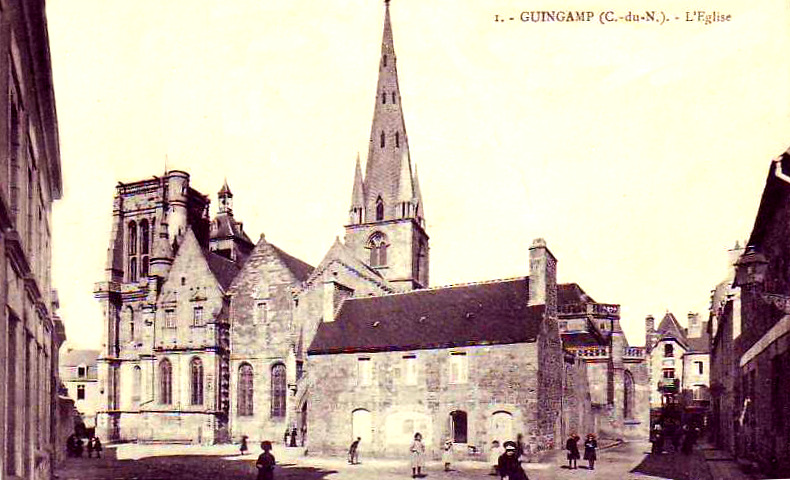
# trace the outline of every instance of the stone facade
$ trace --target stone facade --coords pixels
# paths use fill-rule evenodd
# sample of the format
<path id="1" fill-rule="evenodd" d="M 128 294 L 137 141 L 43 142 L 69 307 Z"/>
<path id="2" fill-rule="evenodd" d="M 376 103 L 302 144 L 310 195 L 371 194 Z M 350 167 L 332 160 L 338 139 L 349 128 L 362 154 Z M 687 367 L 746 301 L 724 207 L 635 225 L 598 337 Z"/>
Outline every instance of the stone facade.
<path id="1" fill-rule="evenodd" d="M 49 54 L 44 1 L 4 1 L 0 21 L 0 48 L 2 55 L 0 70 L 3 115 L 0 123 L 0 270 L 0 422 L 0 478 L 50 479 L 57 449 L 57 424 L 58 350 L 65 339 L 62 323 L 55 313 L 58 302 L 51 281 L 52 203 L 62 196 L 62 184 L 58 132 Z"/>

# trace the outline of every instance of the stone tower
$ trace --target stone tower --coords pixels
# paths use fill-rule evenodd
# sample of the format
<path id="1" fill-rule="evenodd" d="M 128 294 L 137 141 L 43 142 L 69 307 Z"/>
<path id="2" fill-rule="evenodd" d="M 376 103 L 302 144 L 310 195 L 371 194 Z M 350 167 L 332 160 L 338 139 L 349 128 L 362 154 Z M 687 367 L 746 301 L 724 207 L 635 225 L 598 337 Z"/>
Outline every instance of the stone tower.
<path id="1" fill-rule="evenodd" d="M 242 222 L 236 221 L 233 214 L 232 203 L 233 196 L 226 179 L 218 194 L 218 211 L 216 217 L 211 221 L 209 247 L 211 251 L 223 256 L 235 262 L 243 263 L 255 246 L 244 231 Z"/>
<path id="2" fill-rule="evenodd" d="M 378 80 L 365 175 L 363 179 L 359 156 L 357 160 L 351 202 L 349 223 L 346 227 L 345 243 L 361 259 L 365 260 L 388 280 L 403 291 L 426 287 L 428 283 L 429 238 L 425 230 L 424 210 L 416 170 L 412 169 L 398 83 L 396 63 L 388 0 L 385 3 L 385 14 Z"/>

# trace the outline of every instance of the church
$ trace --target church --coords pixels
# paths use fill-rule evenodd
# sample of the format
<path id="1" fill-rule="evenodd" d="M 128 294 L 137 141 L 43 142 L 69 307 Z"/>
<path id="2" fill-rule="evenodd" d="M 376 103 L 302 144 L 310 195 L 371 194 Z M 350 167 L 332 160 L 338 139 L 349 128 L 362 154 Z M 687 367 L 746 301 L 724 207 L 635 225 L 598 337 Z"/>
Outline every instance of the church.
<path id="1" fill-rule="evenodd" d="M 285 431 L 296 431 L 297 443 L 313 452 L 343 452 L 353 438 L 361 437 L 365 451 L 402 457 L 413 435 L 420 431 L 432 456 L 448 438 L 458 452 L 476 458 L 495 440 L 505 441 L 520 435 L 529 451 L 560 447 L 566 434 L 599 431 L 615 436 L 638 434 L 644 423 L 633 406 L 645 393 L 644 359 L 630 358 L 632 373 L 624 374 L 626 344 L 619 326 L 619 307 L 594 303 L 577 285 L 556 285 L 557 260 L 542 239 L 533 240 L 522 277 L 439 287 L 429 286 L 430 240 L 417 170 L 411 158 L 399 87 L 389 1 L 385 1 L 384 23 L 369 147 L 365 165 L 357 157 L 344 238 L 335 240 L 315 267 L 267 241 L 263 234 L 254 244 L 233 214 L 231 191 L 226 181 L 218 193 L 218 209 L 212 218 L 209 197 L 191 187 L 189 173 L 180 171 L 117 186 L 105 279 L 96 285 L 95 295 L 104 308 L 104 342 L 98 363 L 102 402 L 96 417 L 99 434 L 110 440 L 169 441 L 205 443 L 282 438 Z M 604 358 L 585 358 L 586 346 L 609 354 Z M 608 388 L 609 395 L 590 396 L 593 388 Z M 609 328 L 591 323 L 593 318 L 609 319 Z M 596 360 L 605 361 L 602 385 Z"/>

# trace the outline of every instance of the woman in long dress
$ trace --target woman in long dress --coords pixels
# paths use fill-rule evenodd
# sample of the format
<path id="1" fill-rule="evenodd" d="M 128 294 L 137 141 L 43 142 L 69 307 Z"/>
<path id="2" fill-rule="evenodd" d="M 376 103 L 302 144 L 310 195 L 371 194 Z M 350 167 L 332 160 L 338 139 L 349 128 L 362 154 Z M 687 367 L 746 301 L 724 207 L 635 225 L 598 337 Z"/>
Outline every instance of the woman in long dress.
<path id="1" fill-rule="evenodd" d="M 597 442 L 594 434 L 589 433 L 584 444 L 585 448 L 584 459 L 588 461 L 590 471 L 594 469 L 594 464 L 597 459 L 596 451 L 597 447 Z"/>
<path id="2" fill-rule="evenodd" d="M 414 436 L 414 440 L 410 447 L 412 471 L 412 478 L 417 478 L 422 476 L 421 470 L 424 465 L 424 457 L 425 447 L 423 443 L 421 434 L 418 431 Z"/>

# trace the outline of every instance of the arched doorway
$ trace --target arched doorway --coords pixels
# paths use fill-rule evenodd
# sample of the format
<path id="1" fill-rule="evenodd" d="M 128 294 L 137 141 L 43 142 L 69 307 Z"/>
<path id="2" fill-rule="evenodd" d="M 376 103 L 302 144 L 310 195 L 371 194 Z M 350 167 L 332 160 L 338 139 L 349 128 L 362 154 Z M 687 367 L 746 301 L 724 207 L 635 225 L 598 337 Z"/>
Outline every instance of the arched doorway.
<path id="1" fill-rule="evenodd" d="M 361 443 L 369 445 L 372 439 L 372 427 L 371 414 L 368 410 L 362 409 L 357 409 L 352 412 L 352 439 L 361 438 Z"/>
<path id="2" fill-rule="evenodd" d="M 498 411 L 493 413 L 492 418 L 491 440 L 498 440 L 501 444 L 509 440 L 514 440 L 515 438 L 513 434 L 513 419 L 511 413 L 504 411 Z"/>
<path id="3" fill-rule="evenodd" d="M 623 407 L 623 419 L 629 419 L 633 417 L 634 391 L 634 382 L 633 377 L 630 371 L 626 370 L 624 372 L 624 384 Z"/>

